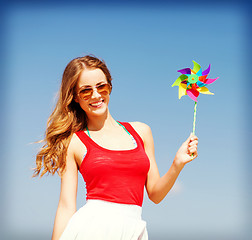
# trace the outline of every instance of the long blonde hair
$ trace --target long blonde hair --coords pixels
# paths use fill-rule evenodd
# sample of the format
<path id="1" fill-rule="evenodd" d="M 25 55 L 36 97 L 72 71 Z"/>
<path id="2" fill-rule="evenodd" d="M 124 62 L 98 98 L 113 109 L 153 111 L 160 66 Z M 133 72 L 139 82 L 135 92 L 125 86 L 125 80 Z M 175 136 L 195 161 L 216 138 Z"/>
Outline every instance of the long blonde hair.
<path id="1" fill-rule="evenodd" d="M 87 124 L 87 118 L 85 113 L 78 104 L 74 100 L 75 94 L 75 88 L 81 73 L 84 69 L 94 69 L 98 68 L 102 70 L 106 77 L 108 83 L 112 86 L 111 82 L 112 80 L 110 73 L 104 61 L 97 58 L 91 55 L 87 55 L 87 56 L 76 58 L 69 62 L 64 71 L 63 75 L 57 103 L 54 110 L 47 121 L 47 128 L 45 133 L 44 144 L 36 156 L 36 167 L 33 175 L 34 177 L 40 175 L 41 178 L 46 173 L 54 175 L 56 171 L 61 175 L 63 174 L 66 166 L 66 157 L 67 149 L 73 134 L 74 133 L 85 128 Z"/>

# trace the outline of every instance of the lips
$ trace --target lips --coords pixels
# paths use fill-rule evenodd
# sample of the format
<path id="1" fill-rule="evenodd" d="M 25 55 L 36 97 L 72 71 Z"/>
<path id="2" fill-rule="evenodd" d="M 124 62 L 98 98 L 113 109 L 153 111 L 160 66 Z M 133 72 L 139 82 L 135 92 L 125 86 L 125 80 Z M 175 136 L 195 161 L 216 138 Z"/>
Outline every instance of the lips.
<path id="1" fill-rule="evenodd" d="M 98 108 L 102 106 L 104 102 L 104 100 L 99 101 L 88 104 L 92 107 L 97 108 Z"/>

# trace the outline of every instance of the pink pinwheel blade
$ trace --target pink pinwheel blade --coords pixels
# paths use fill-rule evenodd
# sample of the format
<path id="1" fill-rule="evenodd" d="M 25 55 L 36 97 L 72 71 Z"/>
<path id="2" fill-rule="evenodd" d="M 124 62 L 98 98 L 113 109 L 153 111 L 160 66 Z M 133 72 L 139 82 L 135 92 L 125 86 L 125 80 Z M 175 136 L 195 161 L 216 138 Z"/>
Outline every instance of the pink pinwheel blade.
<path id="1" fill-rule="evenodd" d="M 204 75 L 208 75 L 210 71 L 211 64 L 209 64 L 209 67 L 205 70 L 202 72 L 203 77 Z"/>
<path id="2" fill-rule="evenodd" d="M 187 91 L 186 89 L 187 94 L 190 98 L 196 102 L 197 102 L 197 97 L 199 96 L 199 92 L 196 90 L 192 89 L 188 89 Z"/>
<path id="3" fill-rule="evenodd" d="M 211 78 L 207 79 L 206 79 L 205 83 L 208 84 L 210 84 L 217 80 L 219 77 L 215 78 L 217 79 L 209 79 Z"/>
<path id="4" fill-rule="evenodd" d="M 190 68 L 187 68 L 179 70 L 176 72 L 180 72 L 182 74 L 191 74 L 191 69 Z"/>

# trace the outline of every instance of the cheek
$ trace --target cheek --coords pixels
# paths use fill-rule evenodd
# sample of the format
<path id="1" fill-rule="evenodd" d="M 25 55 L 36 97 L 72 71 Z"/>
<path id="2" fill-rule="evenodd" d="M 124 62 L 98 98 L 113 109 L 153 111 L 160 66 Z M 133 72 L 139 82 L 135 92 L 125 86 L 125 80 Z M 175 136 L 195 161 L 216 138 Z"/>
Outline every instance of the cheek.
<path id="1" fill-rule="evenodd" d="M 87 110 L 89 106 L 88 103 L 81 101 L 79 101 L 79 104 L 81 108 L 85 111 Z"/>
<path id="2" fill-rule="evenodd" d="M 88 108 L 88 103 L 77 98 L 76 98 L 73 100 L 77 103 L 75 104 L 78 104 L 83 111 L 86 111 Z"/>
<path id="3" fill-rule="evenodd" d="M 110 99 L 110 95 L 108 95 L 106 99 L 107 99 L 107 103 L 109 103 Z"/>

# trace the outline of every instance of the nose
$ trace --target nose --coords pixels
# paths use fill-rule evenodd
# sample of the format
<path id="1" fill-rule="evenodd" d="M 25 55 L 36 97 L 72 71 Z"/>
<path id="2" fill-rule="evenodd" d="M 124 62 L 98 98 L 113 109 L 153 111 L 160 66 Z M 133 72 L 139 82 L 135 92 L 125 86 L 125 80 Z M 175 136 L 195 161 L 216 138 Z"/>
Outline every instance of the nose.
<path id="1" fill-rule="evenodd" d="M 97 88 L 94 88 L 92 94 L 91 98 L 99 98 L 101 95 L 98 93 Z"/>

